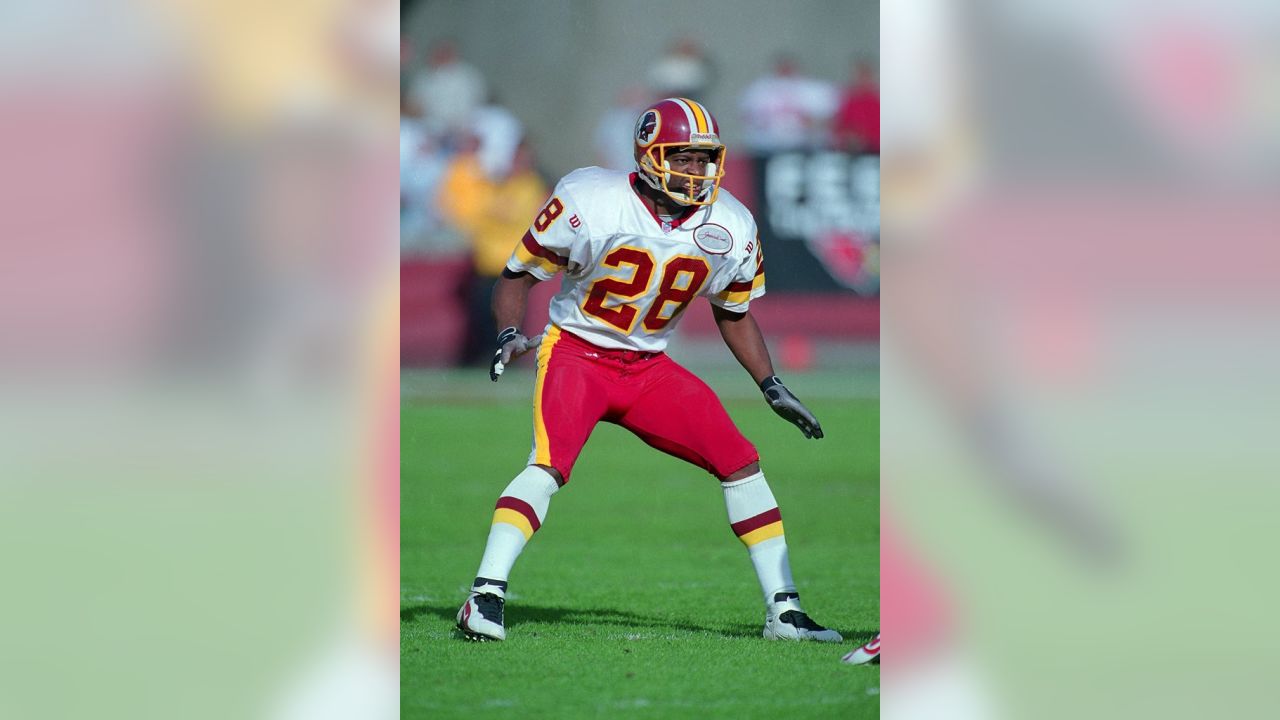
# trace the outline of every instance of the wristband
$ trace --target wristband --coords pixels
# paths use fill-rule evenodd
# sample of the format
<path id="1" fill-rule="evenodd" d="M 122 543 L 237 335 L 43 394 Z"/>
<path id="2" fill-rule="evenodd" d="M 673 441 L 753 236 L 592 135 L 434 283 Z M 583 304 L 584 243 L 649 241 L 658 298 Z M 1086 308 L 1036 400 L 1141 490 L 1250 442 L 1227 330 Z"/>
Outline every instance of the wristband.
<path id="1" fill-rule="evenodd" d="M 774 387 L 783 386 L 782 381 L 775 375 L 771 375 L 759 383 L 759 387 L 763 393 Z"/>

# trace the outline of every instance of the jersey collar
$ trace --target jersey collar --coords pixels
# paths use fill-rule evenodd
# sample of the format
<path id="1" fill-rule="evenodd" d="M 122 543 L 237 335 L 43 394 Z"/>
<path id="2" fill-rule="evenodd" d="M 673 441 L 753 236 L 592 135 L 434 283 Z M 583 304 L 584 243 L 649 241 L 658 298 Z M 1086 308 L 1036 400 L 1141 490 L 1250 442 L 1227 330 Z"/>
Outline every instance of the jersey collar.
<path id="1" fill-rule="evenodd" d="M 668 222 L 659 218 L 654 208 L 650 207 L 644 200 L 636 186 L 639 181 L 637 172 L 631 172 L 629 176 L 629 184 L 637 200 L 664 233 L 668 233 L 679 227 L 702 208 L 698 206 L 689 206 L 678 216 Z"/>

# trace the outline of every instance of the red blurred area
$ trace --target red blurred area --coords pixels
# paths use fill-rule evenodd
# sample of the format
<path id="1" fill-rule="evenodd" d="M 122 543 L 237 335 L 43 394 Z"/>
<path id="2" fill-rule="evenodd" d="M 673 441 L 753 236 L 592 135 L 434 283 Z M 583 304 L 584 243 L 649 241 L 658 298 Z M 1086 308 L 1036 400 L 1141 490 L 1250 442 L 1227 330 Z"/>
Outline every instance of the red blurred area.
<path id="1" fill-rule="evenodd" d="M 0 362 L 9 367 L 38 368 L 129 365 L 152 353 L 175 305 L 174 291 L 184 283 L 179 247 L 173 246 L 174 220 L 168 203 L 158 202 L 152 191 L 160 184 L 177 125 L 177 108 L 162 87 L 145 86 L 117 89 L 128 93 L 86 93 L 43 86 L 7 87 L 0 97 L 0 191 L 4 198 L 0 219 L 0 322 Z"/>
<path id="2" fill-rule="evenodd" d="M 469 262 L 465 256 L 404 258 L 401 263 L 401 361 L 404 366 L 435 366 L 452 364 L 458 359 L 466 329 L 465 295 L 469 276 Z M 783 336 L 778 358 L 784 367 L 801 370 L 810 368 L 814 362 L 812 342 L 816 340 L 854 341 L 876 341 L 880 335 L 880 300 L 850 295 L 775 293 L 752 303 L 751 312 L 766 334 Z M 531 335 L 540 332 L 548 321 L 548 303 L 559 287 L 558 279 L 536 285 L 529 300 L 524 330 Z M 685 337 L 718 338 L 718 332 L 711 313 L 694 307 L 681 321 L 680 330 Z"/>

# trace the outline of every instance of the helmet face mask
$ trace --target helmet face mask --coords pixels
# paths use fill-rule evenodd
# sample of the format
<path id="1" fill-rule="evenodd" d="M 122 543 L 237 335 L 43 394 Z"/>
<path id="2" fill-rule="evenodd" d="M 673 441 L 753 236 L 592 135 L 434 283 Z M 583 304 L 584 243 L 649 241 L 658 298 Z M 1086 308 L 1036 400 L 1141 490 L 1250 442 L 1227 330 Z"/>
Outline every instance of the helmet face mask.
<path id="1" fill-rule="evenodd" d="M 724 171 L 725 146 L 719 141 L 718 124 L 701 103 L 681 98 L 667 98 L 646 109 L 637 120 L 634 136 L 635 156 L 640 178 L 653 188 L 662 192 L 677 204 L 688 206 L 709 205 L 716 201 Z M 704 151 L 710 154 L 703 176 L 671 169 L 669 157 L 683 151 Z"/>

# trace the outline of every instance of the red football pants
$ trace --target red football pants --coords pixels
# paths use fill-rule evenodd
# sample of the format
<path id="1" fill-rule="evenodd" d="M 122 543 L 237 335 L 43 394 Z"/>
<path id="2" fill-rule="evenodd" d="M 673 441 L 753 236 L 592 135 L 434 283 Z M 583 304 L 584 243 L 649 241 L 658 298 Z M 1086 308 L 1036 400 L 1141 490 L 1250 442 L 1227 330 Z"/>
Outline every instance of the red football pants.
<path id="1" fill-rule="evenodd" d="M 758 460 L 757 450 L 738 430 L 714 392 L 702 381 L 664 354 L 603 349 L 552 325 L 537 352 L 537 376 L 534 398 L 534 441 L 529 463 L 554 467 L 567 482 L 584 444 L 598 421 L 612 422 L 629 430 L 652 447 L 703 468 L 721 480 Z"/>

